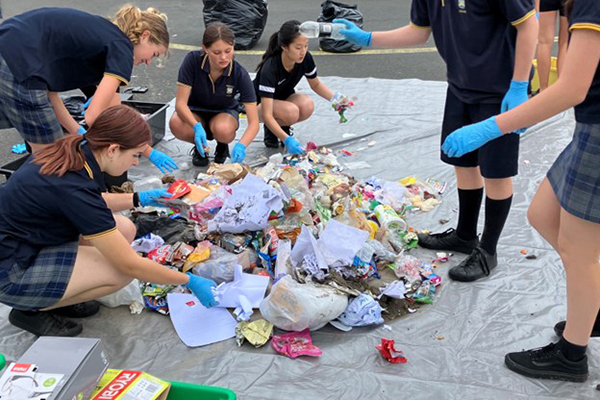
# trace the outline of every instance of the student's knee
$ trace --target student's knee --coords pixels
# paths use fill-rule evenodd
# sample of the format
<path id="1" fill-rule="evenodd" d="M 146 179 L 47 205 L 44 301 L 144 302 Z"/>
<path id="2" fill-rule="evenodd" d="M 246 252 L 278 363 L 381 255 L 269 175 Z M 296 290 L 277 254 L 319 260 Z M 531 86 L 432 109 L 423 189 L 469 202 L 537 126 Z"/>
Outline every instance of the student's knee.
<path id="1" fill-rule="evenodd" d="M 285 102 L 287 103 L 283 109 L 278 119 L 283 126 L 289 126 L 294 124 L 298 122 L 300 117 L 300 112 L 299 108 L 296 104 L 289 102 Z"/>
<path id="2" fill-rule="evenodd" d="M 234 123 L 227 121 L 218 121 L 211 125 L 211 130 L 216 141 L 222 143 L 231 143 L 235 139 L 235 135 L 236 127 Z"/>
<path id="3" fill-rule="evenodd" d="M 302 102 L 299 106 L 299 116 L 298 121 L 302 121 L 307 119 L 313 114 L 314 110 L 314 103 L 311 98 L 305 97 Z"/>
<path id="4" fill-rule="evenodd" d="M 527 211 L 527 218 L 531 226 L 539 232 L 543 227 L 543 211 L 533 202 L 529 207 Z"/>
<path id="5" fill-rule="evenodd" d="M 115 215 L 115 220 L 119 231 L 126 239 L 129 243 L 134 242 L 137 231 L 135 224 L 129 219 L 121 215 Z"/>

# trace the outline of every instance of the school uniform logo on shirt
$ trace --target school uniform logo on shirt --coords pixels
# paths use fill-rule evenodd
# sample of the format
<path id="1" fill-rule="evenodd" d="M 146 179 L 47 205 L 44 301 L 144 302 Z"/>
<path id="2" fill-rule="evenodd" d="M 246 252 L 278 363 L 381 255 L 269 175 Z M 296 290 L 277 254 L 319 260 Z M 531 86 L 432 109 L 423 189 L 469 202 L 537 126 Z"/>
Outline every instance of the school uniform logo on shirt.
<path id="1" fill-rule="evenodd" d="M 457 0 L 458 9 L 460 13 L 466 13 L 466 0 Z"/>
<path id="2" fill-rule="evenodd" d="M 234 92 L 234 86 L 232 85 L 226 85 L 226 95 L 228 96 L 232 96 Z"/>
<path id="3" fill-rule="evenodd" d="M 285 78 L 283 79 L 277 83 L 277 85 L 281 85 L 282 83 L 286 81 L 287 78 Z"/>

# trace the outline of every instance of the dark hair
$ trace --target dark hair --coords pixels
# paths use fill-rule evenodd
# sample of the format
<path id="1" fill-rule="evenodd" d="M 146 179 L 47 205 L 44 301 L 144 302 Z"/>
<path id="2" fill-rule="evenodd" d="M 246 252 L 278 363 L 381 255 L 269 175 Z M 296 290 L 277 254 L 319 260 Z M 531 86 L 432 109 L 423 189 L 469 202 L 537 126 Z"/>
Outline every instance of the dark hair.
<path id="1" fill-rule="evenodd" d="M 564 0 L 563 3 L 563 8 L 566 16 L 569 17 L 572 11 L 573 6 L 574 4 L 574 0 Z"/>
<path id="2" fill-rule="evenodd" d="M 299 30 L 300 22 L 296 20 L 289 20 L 284 23 L 279 30 L 270 37 L 268 47 L 256 69 L 258 71 L 267 59 L 272 56 L 278 55 L 282 52 L 281 48 L 282 46 L 286 47 L 290 45 L 300 34 Z"/>
<path id="3" fill-rule="evenodd" d="M 234 33 L 232 31 L 227 25 L 221 22 L 212 22 L 206 26 L 203 36 L 202 44 L 207 48 L 208 48 L 214 43 L 220 40 L 222 40 L 231 45 L 234 45 L 235 39 Z"/>
<path id="4" fill-rule="evenodd" d="M 84 168 L 84 160 L 80 146 L 83 141 L 87 140 L 92 151 L 105 148 L 113 144 L 117 144 L 124 150 L 136 148 L 142 145 L 151 143 L 151 132 L 149 126 L 138 111 L 125 105 L 117 105 L 107 109 L 98 116 L 93 125 L 85 135 L 69 134 L 34 154 L 34 163 L 41 165 L 40 172 L 47 175 L 55 174 L 62 177 L 67 171 L 76 171 Z"/>

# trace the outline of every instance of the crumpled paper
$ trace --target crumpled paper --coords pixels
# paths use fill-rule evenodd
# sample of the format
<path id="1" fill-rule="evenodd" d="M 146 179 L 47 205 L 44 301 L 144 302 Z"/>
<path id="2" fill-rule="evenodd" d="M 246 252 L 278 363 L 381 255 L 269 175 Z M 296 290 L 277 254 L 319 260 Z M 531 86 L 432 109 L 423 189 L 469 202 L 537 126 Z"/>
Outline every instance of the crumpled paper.
<path id="1" fill-rule="evenodd" d="M 352 327 L 356 327 L 377 324 L 381 324 L 385 321 L 381 318 L 382 309 L 378 302 L 368 295 L 364 293 L 350 301 L 345 311 L 338 317 L 338 321 L 347 326 Z"/>
<path id="2" fill-rule="evenodd" d="M 272 335 L 273 328 L 273 324 L 263 319 L 250 322 L 246 321 L 240 321 L 236 327 L 236 341 L 239 347 L 243 344 L 244 340 L 246 340 L 257 348 L 266 344 Z"/>

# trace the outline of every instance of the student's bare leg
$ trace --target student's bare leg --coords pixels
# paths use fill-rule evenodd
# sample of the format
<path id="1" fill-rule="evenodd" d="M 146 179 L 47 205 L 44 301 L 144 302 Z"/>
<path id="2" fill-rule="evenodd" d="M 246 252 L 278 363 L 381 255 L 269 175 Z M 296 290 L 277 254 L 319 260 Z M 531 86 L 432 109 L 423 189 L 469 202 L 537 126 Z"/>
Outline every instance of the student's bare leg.
<path id="1" fill-rule="evenodd" d="M 541 12 L 539 18 L 539 31 L 538 38 L 537 61 L 538 77 L 541 91 L 545 90 L 548 86 L 551 63 L 551 53 L 554 42 L 554 38 L 557 15 L 557 11 L 550 11 L 546 12 Z"/>
<path id="2" fill-rule="evenodd" d="M 528 210 L 527 215 L 529 222 L 534 229 L 552 246 L 554 250 L 558 252 L 558 240 L 560 224 L 560 217 L 561 207 L 547 178 L 545 178 L 536 193 Z"/>
<path id="3" fill-rule="evenodd" d="M 309 96 L 295 93 L 288 97 L 287 101 L 291 102 L 297 106 L 299 111 L 299 114 L 297 122 L 303 121 L 307 119 L 313 114 L 314 110 L 314 102 Z"/>
<path id="4" fill-rule="evenodd" d="M 195 134 L 194 129 L 182 120 L 175 111 L 169 121 L 169 126 L 171 131 L 175 137 L 183 141 L 194 144 L 194 140 Z M 197 114 L 193 113 L 194 117 L 197 121 L 202 122 L 203 126 L 206 126 L 205 123 Z"/>
<path id="5" fill-rule="evenodd" d="M 238 128 L 239 124 L 235 117 L 230 114 L 226 113 L 220 113 L 210 119 L 210 129 L 212 133 L 214 138 L 217 142 L 226 144 L 230 143 L 234 141 L 236 132 Z"/>

